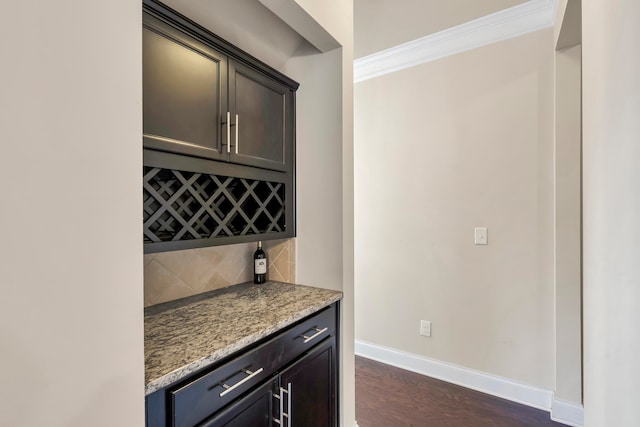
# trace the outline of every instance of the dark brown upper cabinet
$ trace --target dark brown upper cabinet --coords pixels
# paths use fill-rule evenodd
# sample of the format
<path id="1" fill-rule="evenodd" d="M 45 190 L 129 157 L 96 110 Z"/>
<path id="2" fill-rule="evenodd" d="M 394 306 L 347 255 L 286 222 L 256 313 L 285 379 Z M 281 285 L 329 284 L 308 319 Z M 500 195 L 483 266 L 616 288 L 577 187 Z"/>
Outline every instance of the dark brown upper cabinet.
<path id="1" fill-rule="evenodd" d="M 276 170 L 286 171 L 291 162 L 289 157 L 292 153 L 291 142 L 293 138 L 293 93 L 291 89 L 236 61 L 229 60 L 229 100 L 233 132 L 231 136 L 232 142 L 230 146 L 230 161 L 242 164 Z"/>
<path id="2" fill-rule="evenodd" d="M 283 238 L 295 237 L 295 96 L 299 84 L 156 0 L 143 0 L 143 218 L 145 253 Z"/>
<path id="3" fill-rule="evenodd" d="M 226 159 L 226 151 L 222 149 L 222 120 L 227 110 L 227 76 L 228 60 L 225 55 L 149 14 L 145 14 L 143 30 L 143 124 L 144 146 L 148 148 L 216 160 Z"/>
<path id="4" fill-rule="evenodd" d="M 145 12 L 143 27 L 143 128 L 145 148 L 285 172 L 292 170 L 294 134 L 294 95 L 297 85 L 282 81 L 284 77 L 255 61 L 249 62 L 235 56 L 222 46 L 216 46 L 211 39 L 203 39 L 167 23 L 158 17 Z"/>

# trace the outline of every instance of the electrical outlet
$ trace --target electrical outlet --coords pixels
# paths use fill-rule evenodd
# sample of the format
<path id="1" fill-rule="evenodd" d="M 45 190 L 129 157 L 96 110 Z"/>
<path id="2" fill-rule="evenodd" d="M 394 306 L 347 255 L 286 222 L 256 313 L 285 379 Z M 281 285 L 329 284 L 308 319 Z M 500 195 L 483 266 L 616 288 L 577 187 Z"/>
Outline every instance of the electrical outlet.
<path id="1" fill-rule="evenodd" d="M 488 243 L 488 232 L 486 227 L 476 227 L 475 230 L 475 240 L 475 244 L 478 245 L 487 245 Z"/>
<path id="2" fill-rule="evenodd" d="M 420 335 L 421 335 L 429 337 L 431 336 L 431 321 L 421 320 L 420 325 Z"/>

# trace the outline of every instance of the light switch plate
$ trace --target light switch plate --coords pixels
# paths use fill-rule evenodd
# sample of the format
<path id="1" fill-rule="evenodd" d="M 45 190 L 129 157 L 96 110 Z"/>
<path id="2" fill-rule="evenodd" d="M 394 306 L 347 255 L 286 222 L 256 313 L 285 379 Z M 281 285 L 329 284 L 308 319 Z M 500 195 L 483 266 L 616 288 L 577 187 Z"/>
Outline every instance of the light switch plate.
<path id="1" fill-rule="evenodd" d="M 421 320 L 420 325 L 420 335 L 427 336 L 425 337 L 430 337 L 431 335 L 431 321 Z"/>
<path id="2" fill-rule="evenodd" d="M 488 243 L 488 232 L 486 227 L 476 227 L 475 230 L 475 244 L 478 245 L 487 245 Z"/>

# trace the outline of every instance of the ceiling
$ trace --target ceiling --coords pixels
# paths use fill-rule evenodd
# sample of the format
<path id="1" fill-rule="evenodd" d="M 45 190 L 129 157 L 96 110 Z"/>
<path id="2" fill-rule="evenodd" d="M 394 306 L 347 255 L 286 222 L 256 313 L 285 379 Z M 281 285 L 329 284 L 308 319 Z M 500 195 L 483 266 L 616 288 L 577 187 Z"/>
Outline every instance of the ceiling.
<path id="1" fill-rule="evenodd" d="M 528 0 L 354 0 L 354 47 L 355 59 L 413 40 L 444 30 L 525 2 Z"/>
<path id="2" fill-rule="evenodd" d="M 313 49 L 299 34 L 286 24 L 258 0 L 162 0 L 163 3 L 215 33 L 216 35 L 237 46 L 241 46 L 243 50 L 265 62 L 272 67 L 280 69 L 287 60 L 300 50 Z"/>

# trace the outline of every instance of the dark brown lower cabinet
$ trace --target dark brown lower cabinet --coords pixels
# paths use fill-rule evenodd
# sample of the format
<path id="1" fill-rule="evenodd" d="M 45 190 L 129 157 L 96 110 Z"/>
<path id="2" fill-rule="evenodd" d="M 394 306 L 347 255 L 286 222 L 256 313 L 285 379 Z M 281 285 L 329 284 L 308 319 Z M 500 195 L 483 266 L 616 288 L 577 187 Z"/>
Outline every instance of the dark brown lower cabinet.
<path id="1" fill-rule="evenodd" d="M 288 427 L 322 427 L 337 426 L 335 406 L 336 398 L 335 341 L 333 337 L 324 341 L 272 380 L 266 383 L 201 424 L 197 427 L 273 427 L 277 426 Z"/>
<path id="2" fill-rule="evenodd" d="M 335 399 L 336 395 L 336 362 L 335 341 L 333 337 L 326 340 L 291 366 L 282 372 L 280 376 L 280 387 L 288 393 L 281 393 L 290 399 L 290 407 L 287 406 L 287 413 L 288 417 L 284 417 L 284 426 L 301 427 L 323 427 L 336 425 Z"/>
<path id="3" fill-rule="evenodd" d="M 339 320 L 338 302 L 328 307 L 273 335 L 257 346 L 232 356 L 216 366 L 151 394 L 146 399 L 147 427 L 337 427 L 338 409 L 338 367 L 337 363 Z"/>
<path id="4" fill-rule="evenodd" d="M 273 390 L 278 386 L 275 380 L 267 383 L 257 389 L 228 408 L 209 420 L 201 424 L 202 427 L 250 427 L 269 427 L 273 426 L 274 415 L 273 414 L 273 405 L 274 395 Z"/>

